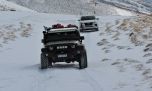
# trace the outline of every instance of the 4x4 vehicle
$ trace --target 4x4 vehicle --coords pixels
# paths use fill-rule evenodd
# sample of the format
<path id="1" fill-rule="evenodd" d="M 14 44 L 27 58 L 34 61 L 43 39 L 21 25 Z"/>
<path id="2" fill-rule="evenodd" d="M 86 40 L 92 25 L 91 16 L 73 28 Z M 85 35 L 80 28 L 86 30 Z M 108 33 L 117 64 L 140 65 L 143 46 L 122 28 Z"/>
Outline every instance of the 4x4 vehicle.
<path id="1" fill-rule="evenodd" d="M 60 62 L 64 62 L 68 63 L 75 62 L 75 61 L 79 63 L 79 68 L 82 69 L 87 67 L 87 55 L 85 47 L 82 43 L 82 40 L 84 40 L 84 36 L 80 36 L 80 34 L 77 28 L 61 28 L 55 29 L 44 27 L 45 29 L 45 31 L 43 31 L 43 36 L 42 43 L 44 44 L 44 48 L 41 49 L 41 69 L 45 69 L 49 67 L 53 66 L 52 63 Z"/>
<path id="2" fill-rule="evenodd" d="M 94 16 L 81 16 L 80 21 L 79 19 L 80 27 L 80 32 L 87 32 L 98 31 L 99 30 L 98 27 L 97 20 L 99 19 Z"/>

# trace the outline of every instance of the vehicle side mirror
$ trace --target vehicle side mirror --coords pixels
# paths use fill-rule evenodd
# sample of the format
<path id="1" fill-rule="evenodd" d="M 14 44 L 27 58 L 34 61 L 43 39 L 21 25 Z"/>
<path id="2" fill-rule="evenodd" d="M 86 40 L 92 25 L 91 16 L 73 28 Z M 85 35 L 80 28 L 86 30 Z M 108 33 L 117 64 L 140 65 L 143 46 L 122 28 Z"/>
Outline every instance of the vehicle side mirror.
<path id="1" fill-rule="evenodd" d="M 44 39 L 43 40 L 42 38 L 41 43 L 44 43 Z"/>
<path id="2" fill-rule="evenodd" d="M 46 31 L 43 31 L 43 34 L 46 34 Z"/>
<path id="3" fill-rule="evenodd" d="M 84 40 L 84 36 L 80 36 L 80 39 L 83 40 Z"/>
<path id="4" fill-rule="evenodd" d="M 47 32 L 51 30 L 51 27 L 49 27 L 43 26 L 45 30 L 46 32 L 47 30 Z"/>

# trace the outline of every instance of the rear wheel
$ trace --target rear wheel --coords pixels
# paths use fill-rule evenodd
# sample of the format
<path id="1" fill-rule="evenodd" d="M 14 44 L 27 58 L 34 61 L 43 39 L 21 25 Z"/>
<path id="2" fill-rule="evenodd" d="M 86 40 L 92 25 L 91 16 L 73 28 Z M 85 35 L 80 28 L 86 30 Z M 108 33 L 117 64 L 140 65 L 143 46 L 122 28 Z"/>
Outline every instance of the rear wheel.
<path id="1" fill-rule="evenodd" d="M 97 29 L 96 27 L 95 31 L 99 31 L 98 27 Z"/>
<path id="2" fill-rule="evenodd" d="M 87 55 L 85 50 L 81 52 L 79 64 L 79 68 L 82 69 L 87 68 L 88 64 L 87 66 Z"/>
<path id="3" fill-rule="evenodd" d="M 41 69 L 47 69 L 48 67 L 48 57 L 43 53 L 41 53 Z"/>

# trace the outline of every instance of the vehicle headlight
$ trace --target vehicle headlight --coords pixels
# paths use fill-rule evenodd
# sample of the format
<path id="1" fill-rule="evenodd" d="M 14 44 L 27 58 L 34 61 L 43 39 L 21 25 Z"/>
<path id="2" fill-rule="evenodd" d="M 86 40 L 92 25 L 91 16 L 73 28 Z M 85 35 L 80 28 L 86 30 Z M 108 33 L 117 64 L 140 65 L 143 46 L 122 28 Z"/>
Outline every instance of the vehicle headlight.
<path id="1" fill-rule="evenodd" d="M 97 26 L 97 23 L 94 23 L 95 26 Z"/>
<path id="2" fill-rule="evenodd" d="M 49 47 L 50 50 L 53 50 L 53 47 Z"/>
<path id="3" fill-rule="evenodd" d="M 81 27 L 85 27 L 85 24 L 84 23 L 80 24 L 83 26 Z"/>

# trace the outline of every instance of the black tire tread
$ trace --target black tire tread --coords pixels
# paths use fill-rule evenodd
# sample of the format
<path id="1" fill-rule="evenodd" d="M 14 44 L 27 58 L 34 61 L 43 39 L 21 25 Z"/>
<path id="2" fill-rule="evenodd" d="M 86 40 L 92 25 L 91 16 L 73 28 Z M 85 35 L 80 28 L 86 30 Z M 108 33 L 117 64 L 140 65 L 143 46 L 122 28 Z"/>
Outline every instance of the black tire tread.
<path id="1" fill-rule="evenodd" d="M 47 69 L 48 67 L 48 59 L 44 53 L 41 53 L 41 69 Z"/>
<path id="2" fill-rule="evenodd" d="M 81 52 L 79 64 L 79 69 L 82 69 L 87 68 L 88 64 L 87 63 L 87 57 L 86 50 L 85 50 Z M 83 63 L 82 64 L 82 62 L 83 62 Z"/>

